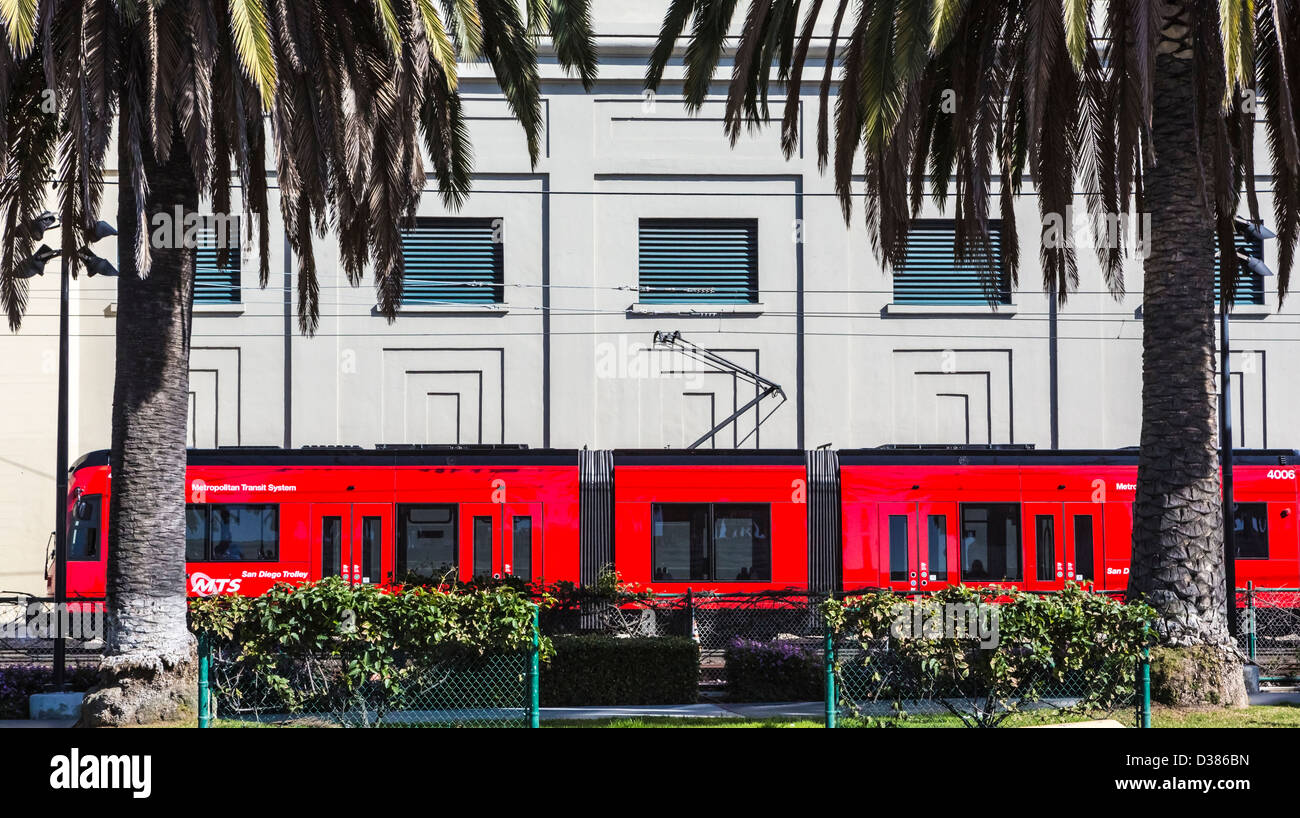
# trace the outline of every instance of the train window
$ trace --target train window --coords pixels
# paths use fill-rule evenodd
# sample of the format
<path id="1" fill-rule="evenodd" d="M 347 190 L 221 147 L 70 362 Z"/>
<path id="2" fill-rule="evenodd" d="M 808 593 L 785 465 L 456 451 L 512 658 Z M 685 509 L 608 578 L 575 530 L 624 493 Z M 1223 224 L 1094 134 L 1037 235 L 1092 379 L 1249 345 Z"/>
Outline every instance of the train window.
<path id="1" fill-rule="evenodd" d="M 361 573 L 360 582 L 370 584 L 378 584 L 381 580 L 381 569 L 380 558 L 382 538 L 382 517 L 362 517 L 362 549 L 360 569 Z"/>
<path id="2" fill-rule="evenodd" d="M 717 581 L 769 581 L 771 573 L 770 506 L 757 504 L 733 505 L 718 505 L 713 507 L 712 539 L 714 568 L 713 579 Z"/>
<path id="3" fill-rule="evenodd" d="M 908 527 L 909 517 L 905 515 L 889 515 L 889 561 L 891 581 L 906 581 L 908 577 Z"/>
<path id="4" fill-rule="evenodd" d="M 72 561 L 98 561 L 100 554 L 100 523 L 101 495 L 84 495 L 77 501 L 85 507 L 84 514 L 70 514 L 67 532 L 67 560 Z"/>
<path id="5" fill-rule="evenodd" d="M 512 523 L 512 546 L 513 554 L 512 575 L 524 580 L 531 580 L 532 554 L 532 518 L 528 516 L 514 516 Z"/>
<path id="6" fill-rule="evenodd" d="M 1093 518 L 1089 515 L 1079 515 L 1074 517 L 1074 538 L 1075 578 L 1080 582 L 1087 582 L 1090 578 L 1094 578 L 1094 559 Z"/>
<path id="7" fill-rule="evenodd" d="M 278 559 L 279 532 L 279 506 L 271 504 L 201 504 L 186 506 L 186 559 L 190 561 L 274 561 Z"/>
<path id="8" fill-rule="evenodd" d="M 186 561 L 198 562 L 207 560 L 207 530 L 208 510 L 206 506 L 198 505 L 186 505 Z"/>
<path id="9" fill-rule="evenodd" d="M 397 576 L 404 579 L 412 575 L 435 580 L 455 570 L 457 564 L 456 535 L 456 508 L 451 505 L 399 505 L 397 513 L 397 542 L 395 571 Z"/>
<path id="10" fill-rule="evenodd" d="M 473 521 L 473 576 L 478 577 L 489 577 L 493 574 L 492 565 L 492 537 L 493 531 L 492 518 L 488 516 L 474 516 Z"/>
<path id="11" fill-rule="evenodd" d="M 1267 503 L 1234 503 L 1234 543 L 1238 559 L 1268 559 Z"/>
<path id="12" fill-rule="evenodd" d="M 947 575 L 946 555 L 947 538 L 946 525 L 947 518 L 943 515 L 928 515 L 927 526 L 927 552 L 928 562 L 926 573 L 930 574 L 930 579 L 945 580 Z"/>
<path id="13" fill-rule="evenodd" d="M 653 574 L 654 581 L 771 581 L 771 543 L 770 506 L 762 504 L 654 504 L 652 508 Z"/>
<path id="14" fill-rule="evenodd" d="M 1037 565 L 1036 572 L 1038 581 L 1052 581 L 1055 577 L 1055 519 L 1053 515 L 1035 515 L 1035 536 Z"/>
<path id="15" fill-rule="evenodd" d="M 342 571 L 342 521 L 340 516 L 328 516 L 322 518 L 321 527 L 321 553 L 322 577 L 339 576 Z"/>
<path id="16" fill-rule="evenodd" d="M 708 539 L 710 507 L 706 504 L 655 504 L 652 510 L 654 581 L 706 580 L 711 577 Z"/>
<path id="17" fill-rule="evenodd" d="M 961 572 L 963 581 L 1021 581 L 1021 565 L 1020 556 L 1021 542 L 1019 530 L 1020 508 L 1019 503 L 991 503 L 987 504 L 962 504 L 961 509 Z"/>

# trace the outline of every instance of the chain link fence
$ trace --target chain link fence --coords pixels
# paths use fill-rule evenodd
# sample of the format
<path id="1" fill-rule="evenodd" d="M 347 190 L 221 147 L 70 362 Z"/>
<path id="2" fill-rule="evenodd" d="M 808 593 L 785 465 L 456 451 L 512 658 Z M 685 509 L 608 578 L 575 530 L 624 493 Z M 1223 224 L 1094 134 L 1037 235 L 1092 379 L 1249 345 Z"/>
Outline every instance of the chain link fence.
<path id="1" fill-rule="evenodd" d="M 1046 666 L 1033 668 L 1001 685 L 991 684 L 980 673 L 964 673 L 953 664 L 911 662 L 890 648 L 890 638 L 865 640 L 852 634 L 829 635 L 825 636 L 827 726 L 872 726 L 909 723 L 994 728 L 1014 719 L 1016 724 L 1058 722 L 1072 717 L 1111 718 L 1136 727 L 1150 726 L 1149 668 L 1140 663 L 1059 673 Z"/>
<path id="2" fill-rule="evenodd" d="M 737 639 L 765 642 L 782 641 L 820 647 L 823 627 L 819 606 L 824 597 L 806 592 L 775 591 L 755 593 L 710 593 L 662 594 L 619 601 L 586 601 L 543 611 L 542 630 L 549 636 L 587 633 L 631 637 L 686 636 L 693 638 L 701 645 L 701 683 L 706 686 L 722 684 L 724 677 L 724 651 Z"/>
<path id="3" fill-rule="evenodd" d="M 534 617 L 533 648 L 520 652 L 483 652 L 454 647 L 415 655 L 398 655 L 392 665 L 379 672 L 358 656 L 325 655 L 307 652 L 258 661 L 243 655 L 237 644 L 215 642 L 204 634 L 199 638 L 199 727 L 209 727 L 214 719 L 252 722 L 283 726 L 394 727 L 539 727 L 540 718 L 539 695 L 539 634 Z"/>
<path id="4" fill-rule="evenodd" d="M 1259 666 L 1260 681 L 1272 683 L 1300 683 L 1300 592 L 1295 589 L 1256 588 L 1252 586 L 1237 591 L 1237 604 L 1241 618 L 1238 636 L 1239 645 L 1251 662 Z"/>
<path id="5" fill-rule="evenodd" d="M 105 627 L 102 599 L 71 600 L 61 612 L 54 599 L 14 593 L 0 595 L 0 665 L 53 665 L 58 628 L 62 627 L 65 640 L 66 667 L 98 666 L 102 658 Z"/>

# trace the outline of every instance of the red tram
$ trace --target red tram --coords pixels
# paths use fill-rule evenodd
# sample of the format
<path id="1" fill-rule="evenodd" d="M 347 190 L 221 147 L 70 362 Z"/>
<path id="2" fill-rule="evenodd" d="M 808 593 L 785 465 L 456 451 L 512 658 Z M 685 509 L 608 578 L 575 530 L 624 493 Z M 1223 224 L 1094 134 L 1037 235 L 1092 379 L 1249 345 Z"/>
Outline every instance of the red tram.
<path id="1" fill-rule="evenodd" d="M 921 592 L 948 584 L 1012 584 L 1037 592 L 1059 589 L 1068 581 L 1091 582 L 1100 590 L 1121 591 L 1127 586 L 1137 452 L 1122 451 L 1051 451 L 1012 447 L 917 447 L 830 451 L 569 451 L 495 447 L 383 447 L 370 450 L 322 447 L 293 450 L 246 448 L 189 451 L 186 550 L 190 595 L 259 594 L 275 583 L 339 575 L 354 582 L 384 584 L 412 575 L 430 578 L 508 575 L 540 582 L 593 582 L 604 566 L 614 565 L 624 579 L 660 591 L 844 590 L 874 586 Z M 1237 581 L 1272 588 L 1300 588 L 1300 545 L 1296 525 L 1296 451 L 1238 451 L 1235 456 Z M 73 466 L 69 500 L 69 596 L 101 597 L 105 592 L 109 474 L 107 451 L 86 454 Z"/>

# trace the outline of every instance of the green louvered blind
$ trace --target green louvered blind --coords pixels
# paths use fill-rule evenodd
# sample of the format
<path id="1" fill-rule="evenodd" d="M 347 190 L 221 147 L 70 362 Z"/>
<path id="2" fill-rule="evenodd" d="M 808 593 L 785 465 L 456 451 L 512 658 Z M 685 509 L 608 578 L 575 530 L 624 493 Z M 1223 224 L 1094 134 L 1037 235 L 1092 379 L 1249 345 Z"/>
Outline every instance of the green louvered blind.
<path id="1" fill-rule="evenodd" d="M 989 236 L 993 263 L 998 271 L 1000 284 L 991 299 L 981 278 L 981 264 L 969 256 L 959 261 L 955 254 L 955 223 L 950 220 L 919 220 L 914 222 L 907 235 L 904 265 L 893 272 L 893 301 L 898 304 L 921 305 L 986 305 L 990 303 L 1009 304 L 1011 299 L 1009 274 L 1004 261 L 1000 221 L 989 221 Z"/>
<path id="2" fill-rule="evenodd" d="M 1238 268 L 1237 288 L 1234 295 L 1233 303 L 1240 305 L 1265 304 L 1264 280 L 1262 276 L 1253 273 L 1238 259 L 1232 259 Z M 1239 235 L 1236 239 L 1236 250 L 1263 260 L 1263 249 L 1262 242 L 1252 240 Z M 1214 270 L 1214 284 L 1217 304 L 1221 277 L 1221 260 L 1216 256 Z"/>
<path id="3" fill-rule="evenodd" d="M 504 248 L 500 233 L 502 222 L 499 218 L 419 218 L 413 227 L 402 229 L 402 245 L 405 261 L 403 302 L 409 304 L 494 304 L 503 302 Z"/>
<path id="4" fill-rule="evenodd" d="M 639 225 L 639 290 L 641 303 L 702 303 L 741 304 L 758 302 L 757 219 L 641 219 Z"/>
<path id="5" fill-rule="evenodd" d="M 241 302 L 241 260 L 239 218 L 235 216 L 228 217 L 206 216 L 197 236 L 195 269 L 194 302 L 201 304 L 228 304 Z M 223 244 L 227 249 L 224 260 L 220 251 Z"/>

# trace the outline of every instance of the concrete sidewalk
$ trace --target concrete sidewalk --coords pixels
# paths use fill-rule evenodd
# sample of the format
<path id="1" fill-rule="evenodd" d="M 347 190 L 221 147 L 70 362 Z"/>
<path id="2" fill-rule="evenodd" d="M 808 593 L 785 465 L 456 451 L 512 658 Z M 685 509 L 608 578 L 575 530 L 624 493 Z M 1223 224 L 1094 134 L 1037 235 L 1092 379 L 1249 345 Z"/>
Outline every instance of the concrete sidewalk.
<path id="1" fill-rule="evenodd" d="M 822 719 L 825 711 L 823 702 L 737 703 L 714 701 L 685 705 L 603 706 L 575 707 L 541 707 L 541 721 L 570 720 L 589 720 L 623 718 L 689 717 L 694 718 L 777 718 Z"/>

